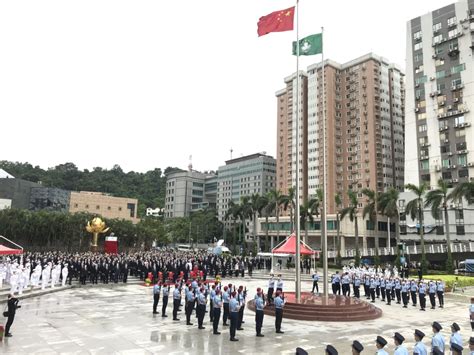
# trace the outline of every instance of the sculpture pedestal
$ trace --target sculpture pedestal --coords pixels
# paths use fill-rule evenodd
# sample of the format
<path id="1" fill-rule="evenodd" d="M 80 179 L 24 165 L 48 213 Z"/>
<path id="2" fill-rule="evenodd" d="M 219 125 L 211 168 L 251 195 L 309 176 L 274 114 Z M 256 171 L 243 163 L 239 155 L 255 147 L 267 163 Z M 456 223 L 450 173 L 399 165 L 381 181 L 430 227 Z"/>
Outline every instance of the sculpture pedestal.
<path id="1" fill-rule="evenodd" d="M 370 303 L 356 298 L 337 295 L 330 295 L 327 297 L 314 295 L 308 292 L 301 293 L 301 302 L 296 301 L 295 292 L 285 292 L 285 305 L 283 313 L 283 318 L 313 321 L 340 321 L 344 322 L 351 321 L 359 321 L 376 319 L 382 316 L 382 310 Z M 264 308 L 264 314 L 274 316 L 274 306 L 268 306 Z M 254 300 L 252 300 L 247 303 L 248 308 L 254 311 L 255 307 Z"/>
<path id="2" fill-rule="evenodd" d="M 91 245 L 90 247 L 90 251 L 94 253 L 97 253 L 98 251 L 98 246 L 95 246 Z"/>

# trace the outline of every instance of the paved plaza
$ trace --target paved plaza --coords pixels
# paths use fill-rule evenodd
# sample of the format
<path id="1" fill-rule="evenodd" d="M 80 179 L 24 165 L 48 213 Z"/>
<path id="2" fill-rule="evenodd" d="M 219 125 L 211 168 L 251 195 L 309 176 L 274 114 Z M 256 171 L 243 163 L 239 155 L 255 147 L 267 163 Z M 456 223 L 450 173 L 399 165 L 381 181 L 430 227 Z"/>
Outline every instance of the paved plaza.
<path id="1" fill-rule="evenodd" d="M 0 353 L 11 354 L 208 354 L 294 354 L 295 348 L 299 345 L 311 354 L 324 354 L 325 344 L 333 344 L 342 355 L 350 354 L 350 344 L 357 339 L 365 346 L 365 354 L 375 353 L 374 341 L 377 335 L 382 335 L 389 341 L 388 352 L 393 353 L 393 341 L 391 337 L 396 330 L 407 338 L 406 344 L 411 351 L 414 342 L 413 329 L 418 328 L 426 333 L 425 344 L 429 344 L 432 333 L 430 323 L 436 320 L 442 324 L 445 338 L 449 339 L 449 325 L 455 321 L 460 325 L 464 343 L 471 334 L 468 316 L 469 297 L 447 295 L 445 308 L 422 312 L 410 305 L 407 310 L 394 303 L 390 307 L 377 301 L 376 305 L 383 309 L 383 316 L 377 320 L 352 323 L 332 322 L 310 322 L 284 319 L 282 328 L 286 334 L 275 334 L 273 317 L 265 316 L 263 330 L 264 338 L 255 338 L 255 326 L 254 313 L 246 309 L 244 330 L 237 332 L 238 342 L 230 342 L 228 327 L 222 328 L 222 318 L 220 324 L 221 335 L 213 335 L 208 313 L 205 319 L 205 330 L 197 330 L 197 320 L 193 317 L 194 326 L 186 326 L 184 312 L 179 313 L 180 322 L 172 321 L 172 302 L 168 303 L 167 318 L 152 314 L 152 289 L 139 285 L 110 285 L 69 289 L 21 301 L 22 308 L 18 310 L 12 329 L 13 337 L 4 339 L 0 347 Z M 267 286 L 265 280 L 230 279 L 223 282 L 246 285 L 252 298 L 257 287 Z M 286 281 L 285 288 L 288 292 L 294 290 L 294 284 Z M 310 282 L 303 282 L 303 290 L 310 290 Z"/>

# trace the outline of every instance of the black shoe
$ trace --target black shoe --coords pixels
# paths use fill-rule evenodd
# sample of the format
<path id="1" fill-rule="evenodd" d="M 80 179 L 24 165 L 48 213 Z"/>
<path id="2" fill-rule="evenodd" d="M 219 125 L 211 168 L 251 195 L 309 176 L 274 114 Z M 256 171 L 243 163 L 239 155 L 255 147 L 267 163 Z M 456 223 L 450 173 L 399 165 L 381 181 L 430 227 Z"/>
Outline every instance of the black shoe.
<path id="1" fill-rule="evenodd" d="M 153 314 L 159 314 L 159 312 L 153 312 Z"/>
<path id="2" fill-rule="evenodd" d="M 240 339 L 235 338 L 231 338 L 230 341 L 237 341 Z"/>
<path id="3" fill-rule="evenodd" d="M 264 335 L 262 334 L 258 334 L 255 336 L 260 337 L 264 337 Z"/>
<path id="4" fill-rule="evenodd" d="M 276 332 L 276 333 L 283 334 L 284 334 L 284 332 L 280 330 L 279 330 L 277 331 Z"/>
<path id="5" fill-rule="evenodd" d="M 213 332 L 214 335 L 219 335 L 222 333 L 218 332 Z"/>
<path id="6" fill-rule="evenodd" d="M 396 302 L 396 304 L 400 304 L 400 302 Z"/>
<path id="7" fill-rule="evenodd" d="M 405 306 L 404 304 L 403 308 L 407 308 L 406 304 Z"/>
<path id="8" fill-rule="evenodd" d="M 374 299 L 373 301 L 372 299 L 371 303 L 375 303 Z"/>
<path id="9" fill-rule="evenodd" d="M 7 337 L 12 337 L 12 334 L 10 333 L 8 333 L 3 336 Z"/>
<path id="10" fill-rule="evenodd" d="M 425 311 L 425 309 L 423 308 L 421 308 L 420 311 Z"/>
<path id="11" fill-rule="evenodd" d="M 181 319 L 175 318 L 173 318 L 173 321 L 179 321 Z"/>
<path id="12" fill-rule="evenodd" d="M 390 303 L 386 303 L 386 305 L 392 305 Z"/>
<path id="13" fill-rule="evenodd" d="M 193 325 L 193 323 L 187 322 L 186 325 Z"/>
<path id="14" fill-rule="evenodd" d="M 245 324 L 245 321 L 242 321 L 242 324 Z"/>
<path id="15" fill-rule="evenodd" d="M 163 314 L 162 317 L 167 317 L 167 315 L 165 314 Z"/>
<path id="16" fill-rule="evenodd" d="M 431 307 L 431 309 L 435 309 L 435 307 Z"/>
<path id="17" fill-rule="evenodd" d="M 244 328 L 240 327 L 241 328 L 237 328 L 237 330 L 242 331 L 240 330 L 244 330 Z"/>
<path id="18" fill-rule="evenodd" d="M 223 326 L 229 326 L 229 324 L 225 323 L 223 323 Z"/>

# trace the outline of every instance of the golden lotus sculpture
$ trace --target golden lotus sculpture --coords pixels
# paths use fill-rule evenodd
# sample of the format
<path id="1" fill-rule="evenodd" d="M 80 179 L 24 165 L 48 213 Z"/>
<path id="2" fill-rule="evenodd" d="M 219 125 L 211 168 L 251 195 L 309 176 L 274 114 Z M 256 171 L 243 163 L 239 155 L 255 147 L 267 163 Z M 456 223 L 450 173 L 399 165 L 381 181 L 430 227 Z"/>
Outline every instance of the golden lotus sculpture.
<path id="1" fill-rule="evenodd" d="M 96 217 L 91 220 L 93 221 L 88 221 L 86 228 L 88 232 L 93 234 L 93 236 L 91 246 L 91 250 L 93 251 L 97 251 L 98 245 L 97 246 L 98 240 L 99 233 L 100 234 L 106 233 L 109 229 L 106 225 L 104 221 L 99 217 Z"/>

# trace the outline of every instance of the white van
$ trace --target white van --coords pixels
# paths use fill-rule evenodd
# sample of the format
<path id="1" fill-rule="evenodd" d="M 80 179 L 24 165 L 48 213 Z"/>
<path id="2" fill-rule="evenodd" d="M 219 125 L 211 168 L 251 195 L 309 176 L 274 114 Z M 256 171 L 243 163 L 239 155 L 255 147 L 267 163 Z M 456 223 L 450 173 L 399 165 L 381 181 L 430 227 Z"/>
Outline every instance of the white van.
<path id="1" fill-rule="evenodd" d="M 178 245 L 177 248 L 180 251 L 191 251 L 194 249 L 189 245 Z"/>

